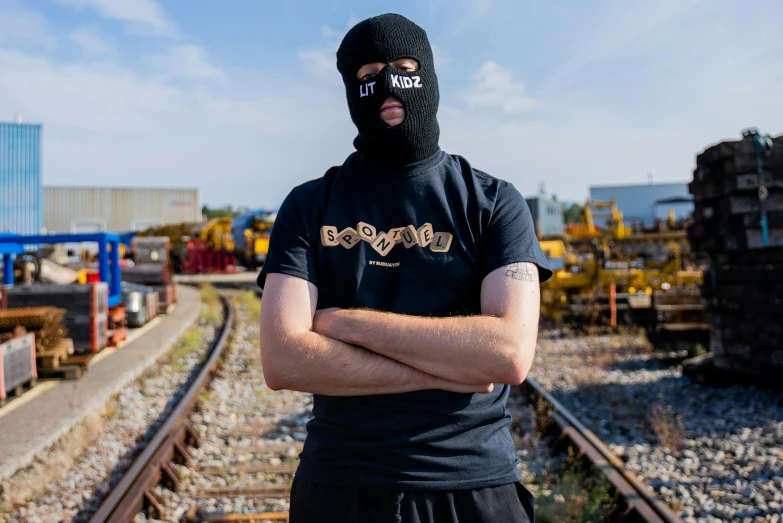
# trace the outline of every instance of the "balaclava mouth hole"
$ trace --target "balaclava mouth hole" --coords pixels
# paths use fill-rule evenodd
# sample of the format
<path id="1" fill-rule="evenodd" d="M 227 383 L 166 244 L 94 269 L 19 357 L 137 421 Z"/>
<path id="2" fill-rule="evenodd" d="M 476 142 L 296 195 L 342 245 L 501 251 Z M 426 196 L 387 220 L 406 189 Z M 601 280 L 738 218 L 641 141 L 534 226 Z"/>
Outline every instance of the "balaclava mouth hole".
<path id="1" fill-rule="evenodd" d="M 350 115 L 359 133 L 353 144 L 360 153 L 375 163 L 391 165 L 406 165 L 426 159 L 438 150 L 439 132 L 437 113 L 439 102 L 439 91 L 431 48 L 425 31 L 405 17 L 395 14 L 384 14 L 361 22 L 348 31 L 337 52 L 337 67 L 343 77 Z M 405 119 L 393 128 L 380 117 L 380 108 L 389 96 L 393 96 L 401 102 L 405 110 Z M 377 75 L 362 81 L 355 77 L 363 65 L 376 62 L 387 64 Z M 390 63 L 402 58 L 414 59 L 420 65 L 416 71 L 401 71 L 394 68 Z"/>

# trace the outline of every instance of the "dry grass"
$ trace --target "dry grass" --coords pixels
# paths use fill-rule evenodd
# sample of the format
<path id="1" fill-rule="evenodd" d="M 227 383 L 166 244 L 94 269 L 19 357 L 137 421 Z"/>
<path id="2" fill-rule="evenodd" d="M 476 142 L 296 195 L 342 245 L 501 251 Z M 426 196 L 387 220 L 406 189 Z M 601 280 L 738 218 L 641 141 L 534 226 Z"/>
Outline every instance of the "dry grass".
<path id="1" fill-rule="evenodd" d="M 686 429 L 684 423 L 684 415 L 674 413 L 671 405 L 663 405 L 659 403 L 653 407 L 651 417 L 651 424 L 660 444 L 672 451 L 678 451 L 684 448 L 686 437 Z"/>
<path id="2" fill-rule="evenodd" d="M 535 433 L 544 434 L 549 430 L 553 422 L 552 416 L 553 410 L 547 401 L 542 397 L 538 397 L 535 404 L 530 406 L 531 416 L 533 418 Z"/>

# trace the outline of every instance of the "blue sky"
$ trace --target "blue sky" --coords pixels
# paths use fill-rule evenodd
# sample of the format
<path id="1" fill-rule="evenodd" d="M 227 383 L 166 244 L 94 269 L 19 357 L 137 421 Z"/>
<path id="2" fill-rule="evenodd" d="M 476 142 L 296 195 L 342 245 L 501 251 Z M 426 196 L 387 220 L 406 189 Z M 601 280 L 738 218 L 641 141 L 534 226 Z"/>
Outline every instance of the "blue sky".
<path id="1" fill-rule="evenodd" d="M 696 152 L 719 140 L 738 137 L 742 129 L 753 125 L 773 134 L 783 133 L 783 4 L 778 0 L 759 0 L 745 7 L 730 0 L 579 0 L 539 2 L 516 0 L 321 1 L 269 0 L 0 0 L 0 120 L 9 120 L 19 111 L 26 122 L 44 123 L 44 183 L 54 185 L 199 186 L 204 203 L 276 207 L 294 185 L 316 177 L 351 153 L 355 130 L 349 118 L 341 81 L 334 67 L 334 53 L 344 32 L 356 21 L 382 12 L 399 12 L 425 27 L 434 46 L 441 89 L 441 146 L 449 153 L 462 154 L 476 167 L 514 183 L 526 196 L 538 192 L 541 183 L 561 199 L 584 200 L 589 184 L 646 183 L 649 170 L 657 181 L 689 180 Z"/>

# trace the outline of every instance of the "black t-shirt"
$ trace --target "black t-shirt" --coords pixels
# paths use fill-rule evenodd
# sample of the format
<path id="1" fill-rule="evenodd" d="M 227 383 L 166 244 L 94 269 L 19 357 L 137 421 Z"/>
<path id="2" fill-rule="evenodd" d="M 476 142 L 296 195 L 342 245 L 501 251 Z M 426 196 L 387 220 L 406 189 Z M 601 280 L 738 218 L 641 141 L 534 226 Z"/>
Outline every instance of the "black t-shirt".
<path id="1" fill-rule="evenodd" d="M 497 268 L 520 261 L 537 264 L 542 283 L 551 276 L 535 234 L 532 218 L 525 200 L 511 184 L 472 168 L 464 158 L 439 152 L 421 163 L 391 170 L 370 167 L 357 152 L 347 158 L 342 167 L 329 170 L 324 177 L 297 186 L 281 205 L 272 232 L 268 258 L 257 281 L 262 288 L 267 273 L 282 273 L 306 279 L 318 287 L 318 307 L 365 308 L 404 314 L 439 317 L 480 314 L 480 289 L 483 278 Z M 513 443 L 508 429 L 510 416 L 504 407 L 511 387 L 497 384 L 491 394 L 467 394 L 430 390 L 398 394 L 345 397 L 314 395 L 313 419 L 310 423 L 298 473 L 307 480 L 329 484 L 432 489 L 474 489 L 518 481 Z"/>

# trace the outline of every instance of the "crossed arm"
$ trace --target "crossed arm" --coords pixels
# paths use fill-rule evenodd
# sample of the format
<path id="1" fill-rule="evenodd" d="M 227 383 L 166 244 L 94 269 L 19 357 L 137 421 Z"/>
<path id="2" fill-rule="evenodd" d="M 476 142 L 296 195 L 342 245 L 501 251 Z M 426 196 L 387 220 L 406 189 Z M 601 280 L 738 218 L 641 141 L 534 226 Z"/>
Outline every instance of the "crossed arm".
<path id="1" fill-rule="evenodd" d="M 305 280 L 281 274 L 269 274 L 266 281 L 261 317 L 261 347 L 264 372 L 268 387 L 275 389 L 289 389 L 328 395 L 368 395 L 438 389 L 460 392 L 489 392 L 493 383 L 519 384 L 524 380 L 533 360 L 539 316 L 539 289 L 537 267 L 529 263 L 517 263 L 492 271 L 481 284 L 481 316 L 427 318 L 364 310 L 330 309 L 316 311 L 317 288 Z"/>

